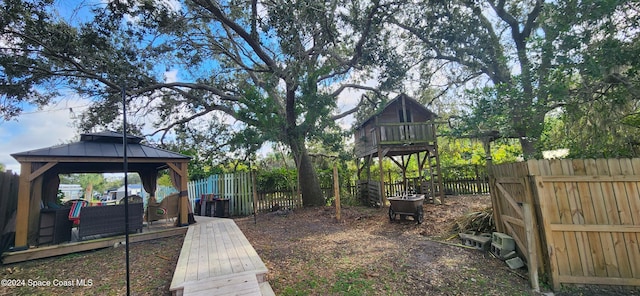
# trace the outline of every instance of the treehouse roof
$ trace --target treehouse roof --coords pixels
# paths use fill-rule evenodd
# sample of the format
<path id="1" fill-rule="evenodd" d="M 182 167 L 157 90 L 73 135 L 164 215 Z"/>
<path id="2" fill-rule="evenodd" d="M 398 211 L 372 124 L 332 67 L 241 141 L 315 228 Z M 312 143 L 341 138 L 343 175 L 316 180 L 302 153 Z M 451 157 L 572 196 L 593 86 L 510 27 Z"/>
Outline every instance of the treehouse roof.
<path id="1" fill-rule="evenodd" d="M 365 126 L 378 117 L 386 112 L 390 109 L 397 104 L 401 104 L 401 100 L 404 99 L 404 101 L 406 108 L 412 110 L 412 112 L 417 112 L 426 114 L 427 118 L 435 119 L 438 115 L 431 111 L 419 102 L 416 100 L 405 94 L 400 94 L 390 101 L 388 102 L 374 114 L 356 126 L 356 129 L 360 129 L 361 127 Z"/>

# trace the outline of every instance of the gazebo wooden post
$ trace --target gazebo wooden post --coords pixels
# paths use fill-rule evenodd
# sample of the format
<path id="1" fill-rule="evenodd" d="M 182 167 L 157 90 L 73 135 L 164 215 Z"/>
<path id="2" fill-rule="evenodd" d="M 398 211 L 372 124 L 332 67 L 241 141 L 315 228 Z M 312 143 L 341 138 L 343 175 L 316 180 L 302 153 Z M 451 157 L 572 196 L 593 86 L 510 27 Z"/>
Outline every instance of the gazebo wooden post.
<path id="1" fill-rule="evenodd" d="M 28 244 L 27 239 L 28 239 L 29 211 L 30 207 L 31 183 L 30 177 L 31 173 L 31 162 L 23 162 L 21 165 L 21 171 L 19 180 L 18 199 L 16 217 L 16 232 L 14 242 L 14 249 L 17 250 L 28 249 Z"/>
<path id="2" fill-rule="evenodd" d="M 185 162 L 181 162 L 179 163 L 168 163 L 171 168 L 180 176 L 180 184 L 176 184 L 179 186 L 178 190 L 180 193 L 180 203 L 179 205 L 180 215 L 177 215 L 180 217 L 179 226 L 185 226 L 189 225 L 189 203 L 188 184 L 187 163 Z"/>
<path id="3" fill-rule="evenodd" d="M 188 193 L 188 162 L 181 162 L 177 163 L 171 162 L 167 162 L 167 165 L 179 176 L 180 180 L 175 180 L 174 186 L 178 187 L 179 193 L 179 202 L 178 206 L 179 212 L 179 217 L 178 226 L 185 226 L 189 225 L 189 221 L 188 216 L 189 212 L 188 210 L 189 206 Z"/>
<path id="4" fill-rule="evenodd" d="M 183 162 L 179 164 L 180 171 L 178 172 L 181 176 L 180 181 L 181 179 L 180 188 L 180 198 L 181 202 L 180 215 L 180 223 L 183 227 L 189 224 L 188 218 L 188 214 L 189 202 L 187 191 L 188 191 L 188 171 L 187 167 L 188 163 L 187 162 Z"/>

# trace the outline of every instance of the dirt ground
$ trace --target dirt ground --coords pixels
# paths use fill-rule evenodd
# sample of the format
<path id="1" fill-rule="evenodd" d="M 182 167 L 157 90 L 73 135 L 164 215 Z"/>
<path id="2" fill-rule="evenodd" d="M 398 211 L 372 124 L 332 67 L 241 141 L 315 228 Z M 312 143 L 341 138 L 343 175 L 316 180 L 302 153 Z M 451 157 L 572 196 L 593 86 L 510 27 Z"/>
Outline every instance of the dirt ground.
<path id="1" fill-rule="evenodd" d="M 2 281 L 0 288 L 0 295 L 126 295 L 126 250 L 124 246 L 114 247 L 7 265 L 3 265 L 0 274 Z M 183 236 L 172 237 L 130 244 L 130 285 L 130 295 L 168 295 L 169 287 L 182 245 Z"/>
<path id="2" fill-rule="evenodd" d="M 472 211 L 478 211 L 490 205 L 489 196 L 460 196 L 446 199 L 444 205 L 425 204 L 425 223 L 417 224 L 409 217 L 405 222 L 398 219 L 390 222 L 386 208 L 379 209 L 356 207 L 343 207 L 340 222 L 336 220 L 334 208 L 328 207 L 295 210 L 285 215 L 281 212 L 259 215 L 255 225 L 252 217 L 237 219 L 237 223 L 259 254 L 269 269 L 268 279 L 277 295 L 529 295 L 525 270 L 511 270 L 501 261 L 488 254 L 475 250 L 444 244 L 437 241 L 446 238 L 443 234 L 456 218 Z M 454 238 L 451 243 L 459 243 Z"/>
<path id="3" fill-rule="evenodd" d="M 334 208 L 328 207 L 299 209 L 257 215 L 257 225 L 253 217 L 235 218 L 236 222 L 264 261 L 269 270 L 267 278 L 277 295 L 531 295 L 525 269 L 511 270 L 500 260 L 480 251 L 446 244 L 442 242 L 459 243 L 457 238 L 445 241 L 451 235 L 442 235 L 456 218 L 473 211 L 478 211 L 490 205 L 489 196 L 458 196 L 446 198 L 444 205 L 425 204 L 425 222 L 419 225 L 409 218 L 405 221 L 389 221 L 386 208 L 343 207 L 341 221 L 336 221 Z M 2 266 L 0 295 L 126 295 L 125 247 L 110 248 Z M 182 244 L 182 236 L 130 244 L 130 295 L 170 295 L 168 290 Z M 592 295 L 640 295 L 640 291 L 626 288 L 597 286 L 585 287 L 573 287 L 554 293 L 563 296 Z M 35 286 L 46 283 L 50 286 Z"/>
<path id="4" fill-rule="evenodd" d="M 279 212 L 259 215 L 255 224 L 252 216 L 235 220 L 259 254 L 269 269 L 268 280 L 277 295 L 538 295 L 554 295 L 547 286 L 541 284 L 541 289 L 545 294 L 531 292 L 526 268 L 512 270 L 502 261 L 487 253 L 445 243 L 461 243 L 458 238 L 445 233 L 457 218 L 471 212 L 476 212 L 491 206 L 490 196 L 458 196 L 446 197 L 444 205 L 424 204 L 425 216 L 424 223 L 419 225 L 409 218 L 405 221 L 395 220 L 391 223 L 387 214 L 388 208 L 377 209 L 361 207 L 343 207 L 341 221 L 336 220 L 335 209 L 330 207 L 301 209 L 287 213 Z M 555 292 L 556 296 L 601 295 L 640 295 L 640 289 L 615 286 L 574 286 Z"/>

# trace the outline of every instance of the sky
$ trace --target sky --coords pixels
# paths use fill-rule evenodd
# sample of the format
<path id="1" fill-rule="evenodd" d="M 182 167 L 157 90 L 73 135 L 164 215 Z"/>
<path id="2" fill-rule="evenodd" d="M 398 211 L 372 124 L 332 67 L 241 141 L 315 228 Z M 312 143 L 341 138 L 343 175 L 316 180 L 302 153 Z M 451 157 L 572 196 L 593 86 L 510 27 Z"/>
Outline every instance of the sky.
<path id="1" fill-rule="evenodd" d="M 0 163 L 5 164 L 5 169 L 18 173 L 20 172 L 20 164 L 9 154 L 48 147 L 78 140 L 78 133 L 73 127 L 73 117 L 85 108 L 87 108 L 87 101 L 79 99 L 68 99 L 57 104 L 49 106 L 40 111 L 36 110 L 26 111 L 14 120 L 8 121 L 0 121 Z"/>
<path id="2" fill-rule="evenodd" d="M 73 126 L 73 119 L 88 107 L 88 100 L 76 99 L 67 99 L 39 110 L 30 110 L 26 111 L 14 120 L 8 121 L 0 121 L 0 163 L 5 164 L 5 170 L 10 170 L 16 173 L 20 173 L 20 165 L 10 154 L 49 147 L 79 140 L 79 132 Z M 362 93 L 361 91 L 345 90 L 338 100 L 338 109 L 347 110 L 355 106 L 358 102 Z M 353 123 L 353 115 L 339 120 L 338 124 L 347 130 Z M 259 153 L 263 156 L 270 152 L 270 144 L 266 144 Z M 176 72 L 168 72 L 168 79 L 175 79 Z"/>

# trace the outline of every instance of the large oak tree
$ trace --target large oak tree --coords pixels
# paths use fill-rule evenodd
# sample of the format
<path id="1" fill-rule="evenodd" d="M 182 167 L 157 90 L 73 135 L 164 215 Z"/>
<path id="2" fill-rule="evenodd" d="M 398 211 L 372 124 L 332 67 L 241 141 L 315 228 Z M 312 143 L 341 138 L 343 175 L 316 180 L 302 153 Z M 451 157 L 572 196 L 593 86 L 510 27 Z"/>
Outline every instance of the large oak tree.
<path id="1" fill-rule="evenodd" d="M 470 102 L 460 130 L 466 134 L 487 135 L 519 139 L 526 158 L 533 157 L 540 154 L 539 140 L 543 131 L 545 114 L 558 108 L 564 112 L 572 112 L 571 106 L 576 108 L 595 100 L 638 100 L 638 65 L 637 52 L 639 36 L 638 20 L 640 16 L 638 3 L 634 1 L 601 0 L 567 1 L 528 0 L 524 1 L 496 0 L 410 1 L 404 1 L 390 17 L 391 22 L 403 30 L 408 44 L 408 54 L 421 70 L 423 80 L 428 84 L 442 84 L 444 91 L 466 89 L 472 90 L 465 95 Z"/>
<path id="2" fill-rule="evenodd" d="M 349 109 L 338 115 L 336 104 L 339 95 L 348 88 L 369 89 L 357 84 L 358 80 L 370 77 L 369 73 L 384 73 L 378 65 L 386 64 L 388 51 L 381 48 L 384 40 L 380 11 L 387 5 L 381 1 L 335 0 L 238 0 L 221 1 L 199 0 L 174 2 L 166 1 L 115 1 L 86 4 L 70 12 L 65 1 L 36 0 L 32 1 L 8 0 L 3 2 L 0 18 L 0 70 L 1 96 L 0 114 L 6 118 L 14 118 L 25 104 L 45 105 L 61 95 L 76 94 L 94 99 L 81 121 L 81 129 L 115 126 L 121 118 L 120 90 L 125 87 L 128 107 L 142 123 L 151 121 L 160 138 L 177 131 L 182 135 L 198 135 L 201 146 L 225 147 L 221 140 L 232 144 L 227 150 L 245 149 L 252 151 L 265 141 L 285 143 L 293 154 L 300 176 L 300 188 L 305 206 L 325 203 L 307 149 L 307 141 L 327 141 L 337 130 L 335 120 L 355 111 Z M 178 73 L 178 79 L 168 79 L 164 76 L 172 70 Z"/>

